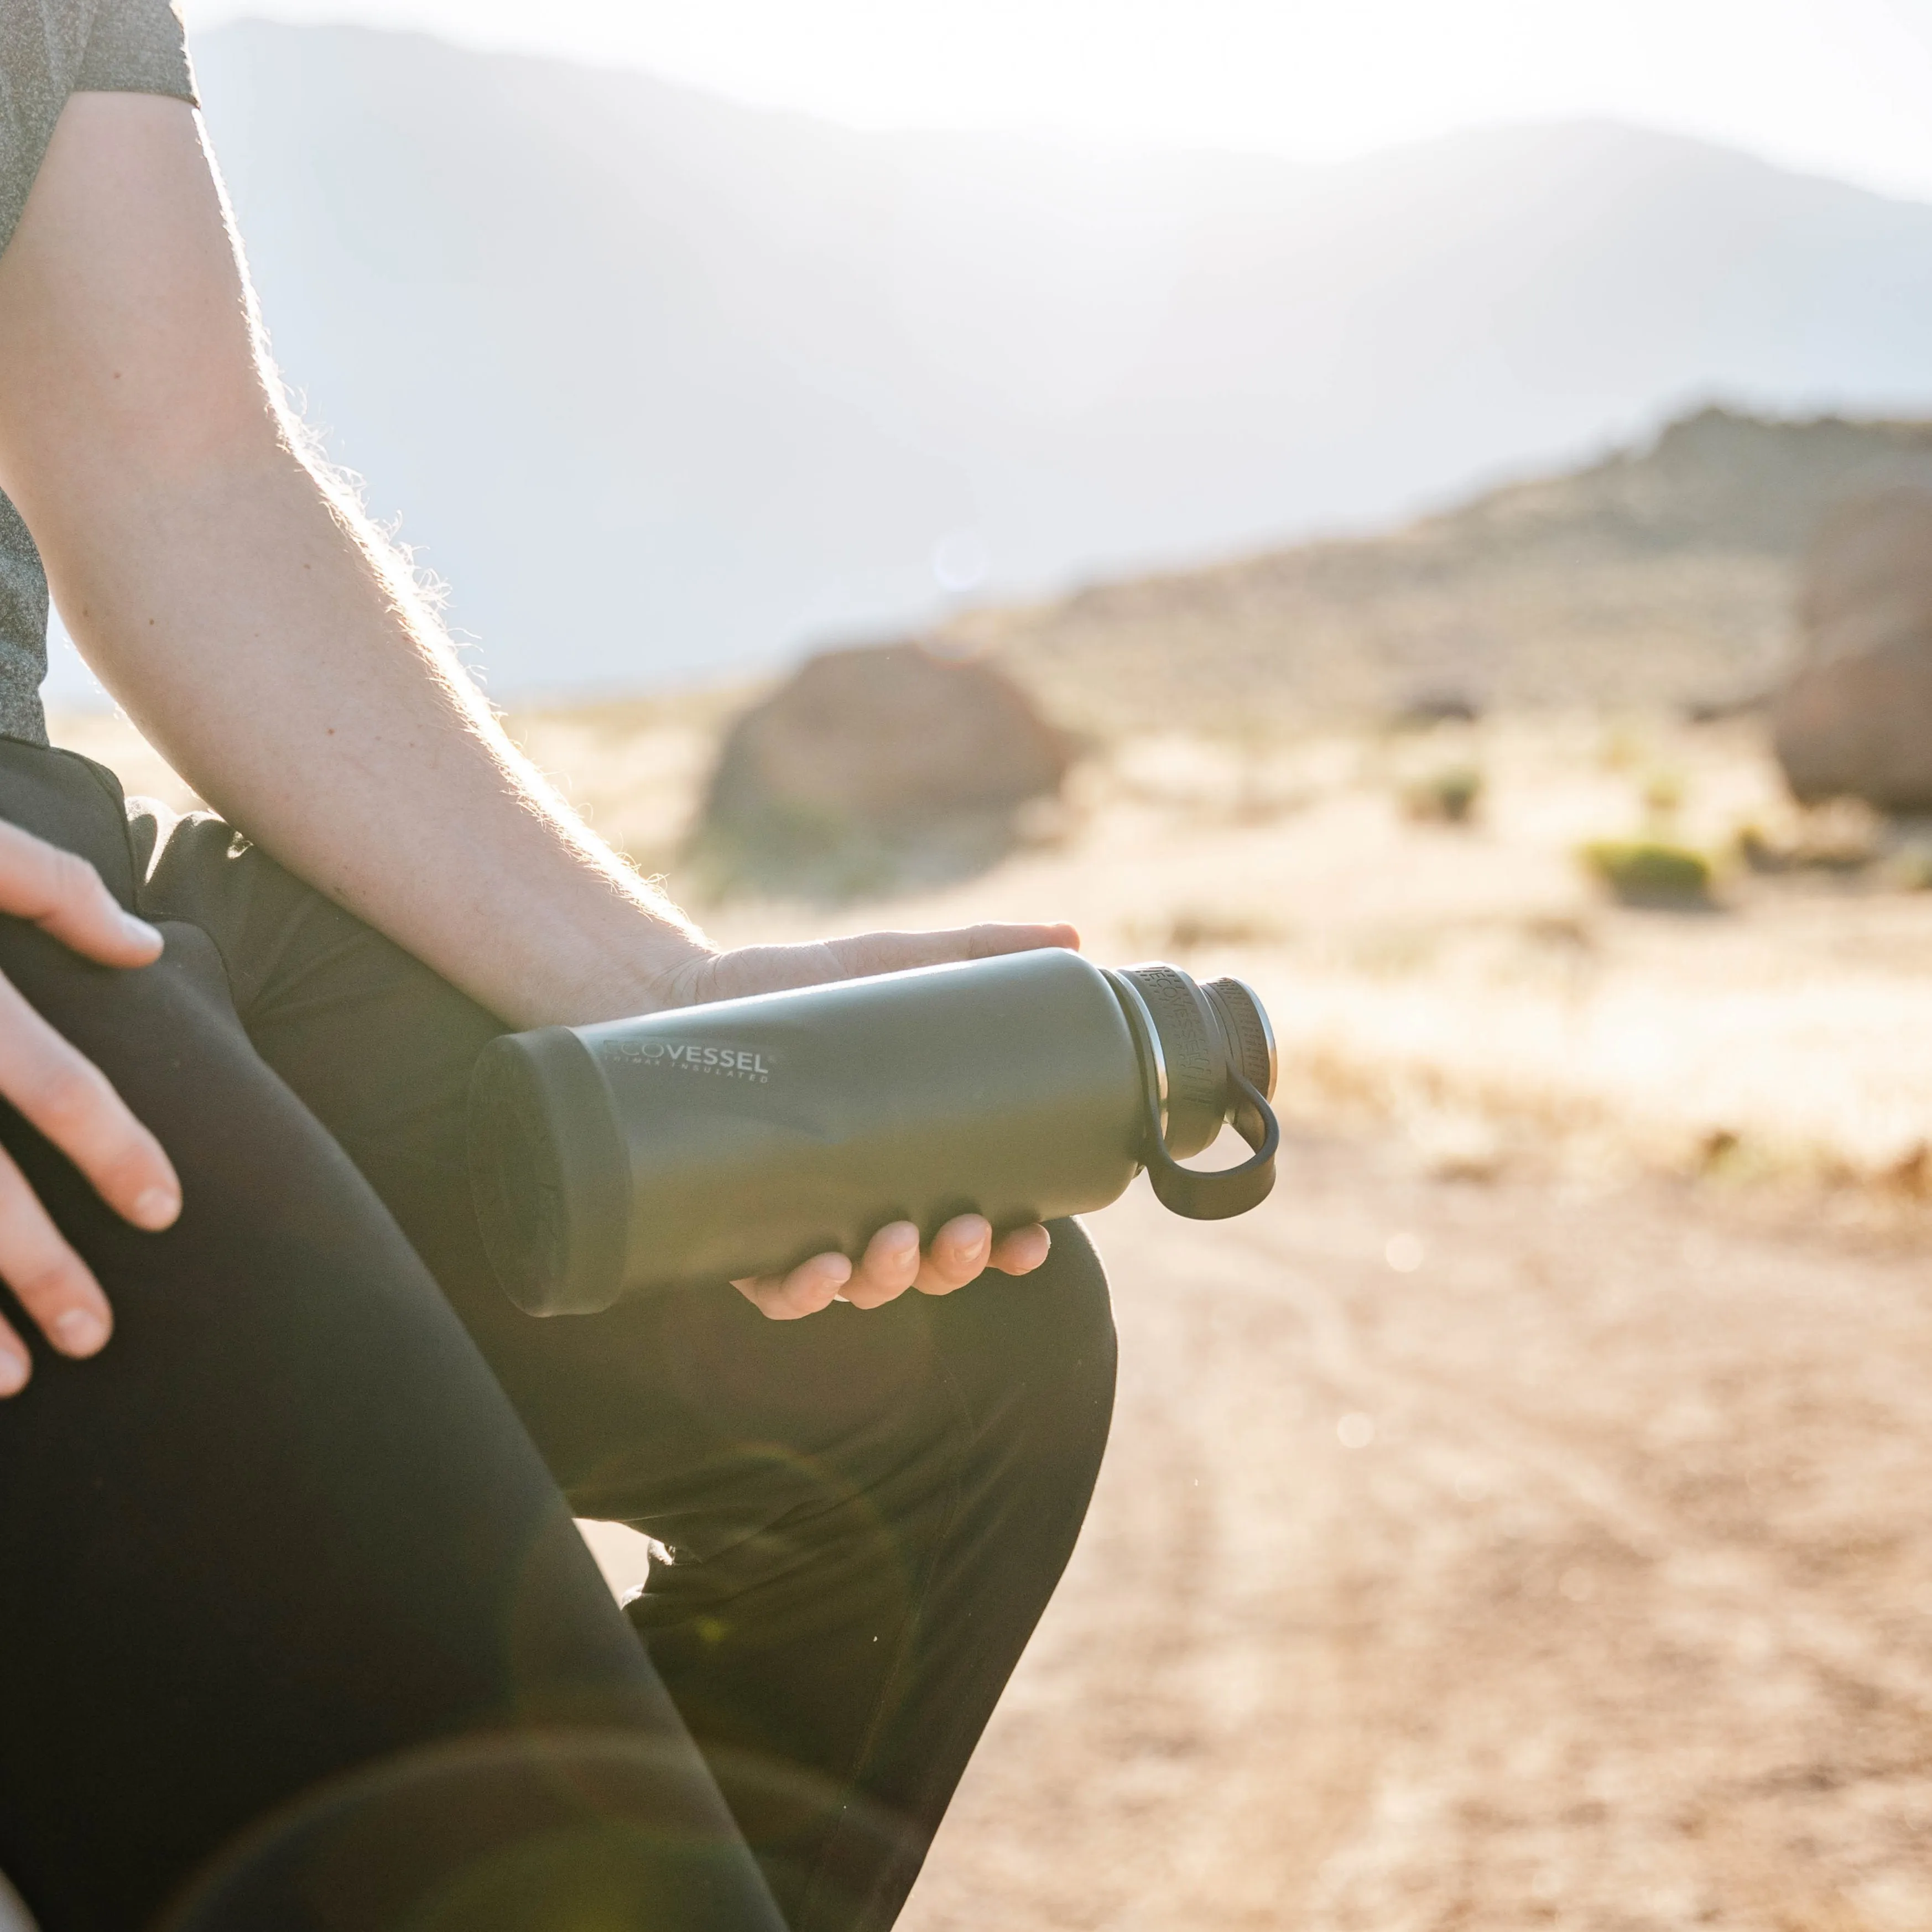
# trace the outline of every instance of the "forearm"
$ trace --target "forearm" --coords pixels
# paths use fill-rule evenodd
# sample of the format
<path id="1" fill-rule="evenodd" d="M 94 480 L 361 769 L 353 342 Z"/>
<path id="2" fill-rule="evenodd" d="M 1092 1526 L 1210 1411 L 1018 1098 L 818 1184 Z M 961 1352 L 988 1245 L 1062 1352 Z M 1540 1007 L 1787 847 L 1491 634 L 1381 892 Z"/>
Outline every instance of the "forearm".
<path id="1" fill-rule="evenodd" d="M 274 443 L 243 463 L 226 460 L 159 486 L 141 477 L 91 497 L 87 536 L 70 556 L 50 545 L 50 568 L 83 652 L 135 722 L 204 797 L 292 869 L 336 898 L 507 1019 L 521 1024 L 578 1021 L 659 1004 L 660 980 L 700 947 L 674 909 L 584 828 L 512 746 L 457 664 L 430 612 L 361 521 L 285 444 Z"/>

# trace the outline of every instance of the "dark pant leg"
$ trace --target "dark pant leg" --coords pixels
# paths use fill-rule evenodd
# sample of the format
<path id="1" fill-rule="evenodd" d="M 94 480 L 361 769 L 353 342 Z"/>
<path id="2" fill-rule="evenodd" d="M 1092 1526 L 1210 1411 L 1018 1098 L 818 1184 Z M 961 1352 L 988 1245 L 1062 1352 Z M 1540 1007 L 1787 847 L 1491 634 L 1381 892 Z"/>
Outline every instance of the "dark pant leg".
<path id="1" fill-rule="evenodd" d="M 668 1542 L 679 1556 L 629 1606 L 661 1673 L 735 1801 L 731 1763 L 803 1765 L 814 1774 L 787 1788 L 764 1780 L 738 1808 L 797 1932 L 889 1926 L 905 1899 L 974 1748 L 1070 1556 L 1090 1497 L 1111 1412 L 1114 1357 L 1104 1277 L 1083 1231 L 1060 1222 L 1047 1267 L 1021 1280 L 992 1274 L 944 1300 L 913 1295 L 862 1313 L 839 1304 L 802 1323 L 771 1324 L 745 1304 L 684 1296 L 644 1311 L 628 1339 L 660 1351 L 679 1370 L 670 1398 L 683 1455 L 608 1489 L 614 1513 Z M 763 1467 L 744 1481 L 746 1443 Z"/>
<path id="2" fill-rule="evenodd" d="M 915 1295 L 866 1313 L 838 1304 L 802 1322 L 770 1323 L 729 1287 L 630 1302 L 598 1317 L 532 1320 L 500 1294 L 477 1240 L 463 1159 L 462 1112 L 470 1064 L 498 1024 L 415 962 L 254 854 L 223 868 L 186 860 L 193 843 L 226 838 L 214 826 L 164 842 L 155 900 L 194 890 L 211 928 L 226 934 L 245 1019 L 256 1044 L 370 1178 L 465 1321 L 579 1514 L 632 1523 L 676 1552 L 631 1610 L 662 1674 L 716 1771 L 798 1932 L 890 1924 L 980 1734 L 1064 1564 L 1090 1494 L 1110 1413 L 1114 1350 L 1104 1279 L 1082 1232 L 1061 1223 L 1048 1266 L 1019 1281 L 993 1274 L 944 1301 Z"/>
<path id="3" fill-rule="evenodd" d="M 137 973 L 92 966 L 29 926 L 0 919 L 0 970 L 102 1070 L 167 1147 L 184 1184 L 183 1216 L 164 1234 L 138 1233 L 103 1208 L 73 1168 L 9 1109 L 0 1108 L 3 1142 L 107 1288 L 119 1325 L 103 1356 L 69 1364 L 37 1344 L 34 1380 L 0 1412 L 0 1861 L 50 1932 L 134 1932 L 230 1836 L 277 1810 L 401 1755 L 490 1743 L 528 1751 L 568 1760 L 580 1736 L 605 1751 L 634 1742 L 650 1764 L 608 1780 L 612 1809 L 700 1854 L 658 1862 L 665 1891 L 632 1882 L 624 1926 L 736 1928 L 774 1924 L 764 1890 L 669 1702 L 575 1535 L 562 1499 L 488 1369 L 391 1217 L 343 1152 L 253 1050 L 235 1018 L 214 946 L 194 926 L 170 924 L 165 958 Z M 0 744 L 0 815 L 84 854 L 126 901 L 134 882 L 119 805 L 80 760 Z M 268 1888 L 247 1923 L 365 1932 L 393 1918 Z M 496 1816 L 504 1845 L 521 1828 L 513 1792 Z"/>

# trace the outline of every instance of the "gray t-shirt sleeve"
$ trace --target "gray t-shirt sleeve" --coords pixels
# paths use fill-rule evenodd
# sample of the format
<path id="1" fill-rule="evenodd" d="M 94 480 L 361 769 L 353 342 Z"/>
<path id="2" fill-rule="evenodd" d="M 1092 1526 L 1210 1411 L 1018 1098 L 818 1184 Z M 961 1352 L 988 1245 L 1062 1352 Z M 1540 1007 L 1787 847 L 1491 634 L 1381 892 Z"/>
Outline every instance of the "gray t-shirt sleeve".
<path id="1" fill-rule="evenodd" d="M 101 0 L 95 9 L 85 52 L 70 91 L 147 92 L 195 102 L 196 96 L 179 6 L 166 0 Z"/>
<path id="2" fill-rule="evenodd" d="M 0 0 L 0 250 L 10 241 L 67 97 L 79 91 L 152 93 L 196 101 L 182 16 L 171 0 Z"/>
<path id="3" fill-rule="evenodd" d="M 140 92 L 196 101 L 182 16 L 170 0 L 0 0 L 0 252 L 10 241 L 65 101 L 75 92 Z M 49 596 L 44 573 L 31 537 L 10 503 L 0 496 L 0 735 L 46 742 L 38 687 L 44 673 Z"/>

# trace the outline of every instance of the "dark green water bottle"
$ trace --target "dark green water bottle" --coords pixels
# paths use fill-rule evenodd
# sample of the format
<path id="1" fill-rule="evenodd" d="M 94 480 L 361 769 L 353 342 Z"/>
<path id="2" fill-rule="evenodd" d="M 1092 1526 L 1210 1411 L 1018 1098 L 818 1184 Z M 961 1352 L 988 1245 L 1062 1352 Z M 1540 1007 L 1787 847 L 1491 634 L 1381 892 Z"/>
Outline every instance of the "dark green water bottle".
<path id="1" fill-rule="evenodd" d="M 876 1228 L 909 1220 L 928 1238 L 954 1215 L 976 1211 L 1000 1231 L 1109 1204 L 1144 1166 L 1164 1204 L 1192 1219 L 1221 1219 L 1256 1206 L 1270 1190 L 1280 1132 L 1270 1106 L 1276 1073 L 1274 1038 L 1259 1000 L 1238 980 L 1199 982 L 1171 964 L 1102 969 L 1069 950 L 1046 950 L 847 981 L 575 1028 L 553 1028 L 499 1038 L 479 1059 L 470 1095 L 470 1144 L 476 1204 L 490 1258 L 512 1299 L 532 1314 L 597 1312 L 626 1294 L 783 1271 L 823 1251 L 858 1257 Z M 1178 1164 L 1206 1148 L 1230 1121 L 1254 1151 L 1238 1167 L 1203 1174 Z"/>

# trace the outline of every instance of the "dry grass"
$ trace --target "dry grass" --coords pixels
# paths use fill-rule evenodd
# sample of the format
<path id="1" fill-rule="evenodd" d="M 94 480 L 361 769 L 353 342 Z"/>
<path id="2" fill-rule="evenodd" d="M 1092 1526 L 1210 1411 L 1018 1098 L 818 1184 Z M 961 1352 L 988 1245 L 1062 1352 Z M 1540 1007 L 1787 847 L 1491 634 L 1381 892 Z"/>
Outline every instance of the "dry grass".
<path id="1" fill-rule="evenodd" d="M 1712 910 L 1680 914 L 1616 906 L 1576 863 L 1580 846 L 1655 829 L 1660 764 L 1672 771 L 1671 836 L 1704 850 L 1730 854 L 1742 829 L 1797 851 L 1808 839 L 1750 727 L 1689 728 L 1580 718 L 1445 727 L 1420 736 L 1316 732 L 1263 742 L 1145 734 L 1115 742 L 1078 773 L 1056 836 L 976 881 L 917 898 L 848 908 L 847 923 L 954 923 L 980 916 L 1072 916 L 1100 957 L 1171 954 L 1202 969 L 1237 970 L 1262 986 L 1287 1051 L 1292 1106 L 1314 1120 L 1341 1104 L 1432 1142 L 1463 1145 L 1475 1120 L 1500 1157 L 1629 1164 L 1659 1170 L 1910 1187 L 1921 1147 L 1932 1147 L 1932 896 L 1905 888 L 1882 855 L 1864 870 L 1724 868 Z M 1417 779 L 1455 760 L 1481 768 L 1486 781 L 1480 822 L 1450 826 L 1415 819 L 1406 804 Z M 721 938 L 777 938 L 821 928 L 821 910 L 777 904 L 718 909 L 713 925 Z"/>

